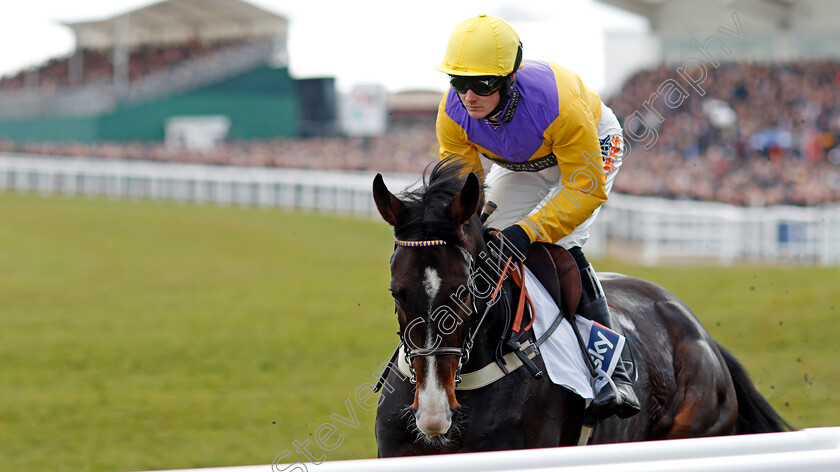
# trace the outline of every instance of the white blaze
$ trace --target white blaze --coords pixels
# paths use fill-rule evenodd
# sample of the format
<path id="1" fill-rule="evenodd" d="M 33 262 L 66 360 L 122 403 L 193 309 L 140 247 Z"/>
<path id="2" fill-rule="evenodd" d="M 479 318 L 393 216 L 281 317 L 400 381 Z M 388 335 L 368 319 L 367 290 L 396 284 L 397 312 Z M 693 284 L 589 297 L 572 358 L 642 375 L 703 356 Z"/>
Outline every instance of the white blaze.
<path id="1" fill-rule="evenodd" d="M 435 299 L 440 288 L 441 280 L 435 268 L 427 267 L 425 270 L 425 278 L 423 284 L 426 292 L 430 299 L 430 304 Z"/>
<path id="2" fill-rule="evenodd" d="M 416 413 L 417 425 L 419 429 L 429 436 L 438 436 L 446 433 L 450 426 L 450 411 L 448 399 L 446 393 L 438 380 L 436 370 L 436 356 L 427 356 L 423 360 L 426 364 L 423 386 L 418 395 L 418 409 Z M 424 288 L 429 298 L 430 314 L 433 309 L 433 304 L 441 286 L 441 280 L 435 268 L 427 267 L 425 271 Z M 433 348 L 435 344 L 432 338 L 432 329 L 427 329 L 426 348 Z"/>
<path id="3" fill-rule="evenodd" d="M 418 409 L 416 413 L 416 420 L 418 428 L 427 435 L 432 437 L 442 435 L 446 433 L 450 426 L 450 409 L 446 393 L 438 381 L 435 369 L 436 365 L 436 356 L 430 356 L 424 359 L 427 363 L 427 370 L 424 379 L 424 384 L 418 395 Z"/>

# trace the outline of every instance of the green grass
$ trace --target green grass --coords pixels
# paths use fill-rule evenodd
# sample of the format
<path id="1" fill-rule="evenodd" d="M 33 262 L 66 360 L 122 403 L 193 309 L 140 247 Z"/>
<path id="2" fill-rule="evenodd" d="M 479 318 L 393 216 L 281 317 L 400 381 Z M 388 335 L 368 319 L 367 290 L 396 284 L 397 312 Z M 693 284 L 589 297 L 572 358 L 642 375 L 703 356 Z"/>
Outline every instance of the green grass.
<path id="1" fill-rule="evenodd" d="M 374 457 L 373 413 L 360 408 L 354 397 L 357 388 L 374 380 L 373 373 L 394 348 L 396 325 L 387 291 L 390 232 L 383 222 L 256 209 L 0 194 L 0 470 L 70 470 L 113 471 L 265 464 L 284 451 L 290 451 L 284 462 L 303 460 L 293 445 L 312 441 L 323 424 L 338 428 L 329 441 L 342 444 L 327 453 L 310 443 L 309 453 L 329 460 Z M 642 268 L 608 260 L 597 262 L 596 269 L 618 271 L 656 281 L 686 300 L 713 334 L 745 363 L 763 394 L 797 427 L 840 425 L 840 411 L 833 388 L 840 377 L 837 350 L 840 269 L 759 266 Z"/>

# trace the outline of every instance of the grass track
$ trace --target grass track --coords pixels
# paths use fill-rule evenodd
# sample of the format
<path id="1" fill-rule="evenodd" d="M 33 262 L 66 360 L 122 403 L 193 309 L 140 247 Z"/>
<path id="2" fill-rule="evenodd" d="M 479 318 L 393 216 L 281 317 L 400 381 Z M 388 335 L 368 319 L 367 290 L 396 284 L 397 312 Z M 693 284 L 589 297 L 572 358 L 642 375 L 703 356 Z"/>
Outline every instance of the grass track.
<path id="1" fill-rule="evenodd" d="M 387 292 L 390 233 L 384 223 L 256 209 L 0 194 L 0 470 L 76 470 L 109 471 L 264 464 L 288 449 L 287 463 L 302 460 L 293 443 L 304 444 L 325 422 L 337 426 L 337 449 L 324 453 L 312 443 L 309 452 L 332 460 L 375 456 L 371 412 L 345 406 L 360 385 L 373 381 L 373 373 L 394 347 L 396 324 Z M 745 363 L 763 394 L 797 427 L 840 425 L 840 411 L 833 388 L 840 377 L 837 348 L 840 269 L 760 266 L 643 268 L 606 260 L 595 261 L 597 270 L 619 271 L 660 283 L 687 301 L 714 336 Z M 355 412 L 359 425 L 345 425 L 335 417 L 350 419 Z"/>

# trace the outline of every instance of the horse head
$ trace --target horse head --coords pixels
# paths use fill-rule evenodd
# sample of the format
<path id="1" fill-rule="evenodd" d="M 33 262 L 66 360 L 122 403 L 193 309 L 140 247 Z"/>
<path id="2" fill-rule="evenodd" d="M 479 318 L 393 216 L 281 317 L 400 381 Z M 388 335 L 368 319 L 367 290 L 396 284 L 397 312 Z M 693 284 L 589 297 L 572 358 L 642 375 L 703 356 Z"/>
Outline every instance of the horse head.
<path id="1" fill-rule="evenodd" d="M 477 177 L 471 173 L 464 178 L 462 169 L 454 163 L 448 166 L 444 160 L 434 168 L 420 189 L 402 192 L 400 199 L 388 190 L 380 174 L 373 181 L 374 200 L 381 216 L 394 228 L 395 248 L 390 260 L 391 277 L 390 290 L 394 298 L 403 346 L 416 382 L 412 408 L 418 428 L 429 438 L 441 437 L 450 429 L 454 412 L 459 406 L 455 393 L 456 378 L 470 351 L 464 346 L 475 302 L 469 289 L 472 266 L 478 252 L 484 249 L 480 220 L 477 215 L 481 197 L 481 189 Z"/>

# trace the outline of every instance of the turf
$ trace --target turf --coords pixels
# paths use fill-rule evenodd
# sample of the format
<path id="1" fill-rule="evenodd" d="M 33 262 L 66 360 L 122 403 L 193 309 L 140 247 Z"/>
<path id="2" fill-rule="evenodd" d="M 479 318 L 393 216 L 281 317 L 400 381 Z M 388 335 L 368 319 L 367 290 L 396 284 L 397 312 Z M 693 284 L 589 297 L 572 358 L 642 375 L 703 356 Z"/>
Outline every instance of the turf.
<path id="1" fill-rule="evenodd" d="M 201 206 L 154 202 L 51 197 L 5 193 L 0 198 L 0 470 L 142 470 L 270 463 L 279 454 L 286 463 L 310 458 L 333 460 L 376 456 L 372 427 L 374 416 L 357 397 L 395 346 L 397 326 L 387 290 L 391 232 L 383 222 L 249 208 Z M 644 268 L 608 260 L 596 261 L 596 269 L 622 272 L 659 282 L 684 299 L 714 335 L 746 365 L 763 394 L 797 427 L 839 425 L 840 413 L 833 388 L 839 375 L 837 346 L 840 269 L 795 266 L 671 267 Z M 327 452 L 315 445 L 315 436 L 334 447 Z"/>

